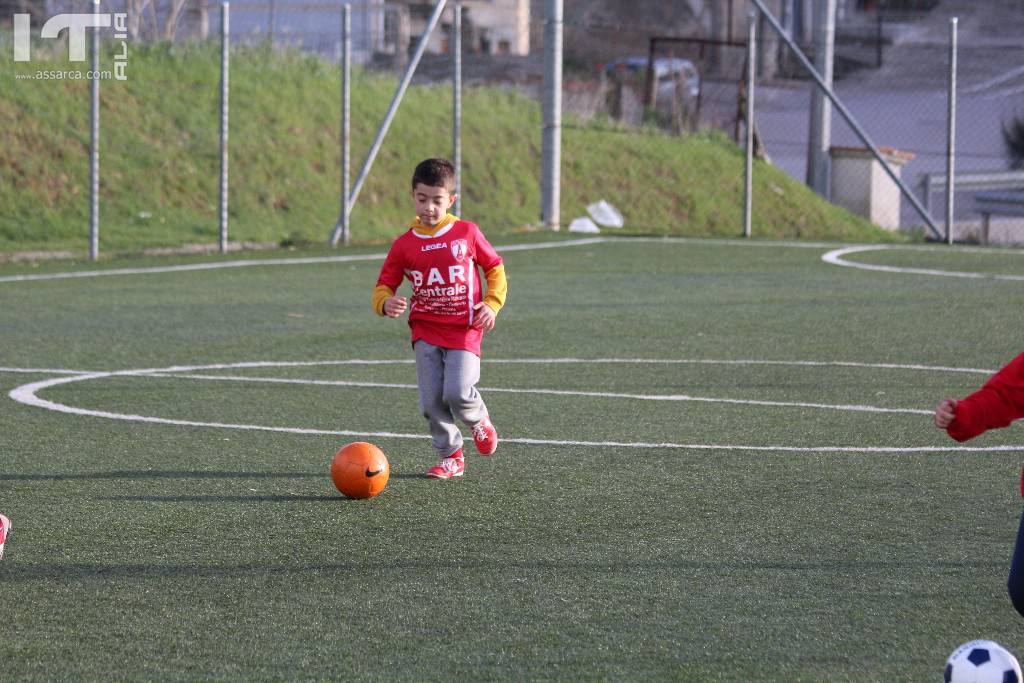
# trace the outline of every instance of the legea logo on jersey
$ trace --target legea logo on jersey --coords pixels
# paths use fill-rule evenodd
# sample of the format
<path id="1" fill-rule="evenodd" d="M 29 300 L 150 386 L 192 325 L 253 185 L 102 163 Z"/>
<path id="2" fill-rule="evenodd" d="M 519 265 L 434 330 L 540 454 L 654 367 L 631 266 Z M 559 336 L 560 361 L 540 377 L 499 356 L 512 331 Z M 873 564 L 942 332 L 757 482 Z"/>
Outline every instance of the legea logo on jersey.
<path id="1" fill-rule="evenodd" d="M 451 245 L 451 249 L 453 256 L 457 262 L 462 262 L 467 255 L 468 247 L 468 242 L 464 239 L 457 239 L 452 241 Z"/>

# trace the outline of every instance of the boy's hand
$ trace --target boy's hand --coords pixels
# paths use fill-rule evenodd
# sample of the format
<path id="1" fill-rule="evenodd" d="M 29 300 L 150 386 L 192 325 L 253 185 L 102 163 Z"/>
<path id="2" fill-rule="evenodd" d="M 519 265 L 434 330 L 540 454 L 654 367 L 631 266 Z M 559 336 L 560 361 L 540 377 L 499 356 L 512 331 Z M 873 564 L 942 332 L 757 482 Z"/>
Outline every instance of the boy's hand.
<path id="1" fill-rule="evenodd" d="M 474 307 L 475 315 L 472 327 L 481 329 L 485 332 L 492 330 L 495 325 L 496 314 L 485 302 L 479 302 Z"/>
<path id="2" fill-rule="evenodd" d="M 385 300 L 383 308 L 385 315 L 392 318 L 397 318 L 407 309 L 407 300 L 405 297 L 393 296 Z"/>
<path id="3" fill-rule="evenodd" d="M 937 427 L 945 429 L 951 424 L 955 417 L 956 401 L 951 399 L 944 399 L 937 406 L 934 416 L 934 422 Z"/>

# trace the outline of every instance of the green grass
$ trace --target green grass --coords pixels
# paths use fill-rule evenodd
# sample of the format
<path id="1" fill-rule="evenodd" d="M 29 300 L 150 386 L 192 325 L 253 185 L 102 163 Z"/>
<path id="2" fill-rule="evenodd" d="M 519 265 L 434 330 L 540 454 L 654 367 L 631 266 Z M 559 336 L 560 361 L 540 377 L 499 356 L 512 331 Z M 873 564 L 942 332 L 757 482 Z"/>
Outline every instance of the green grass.
<path id="1" fill-rule="evenodd" d="M 1022 283 L 871 272 L 825 265 L 820 247 L 687 240 L 609 243 L 505 253 L 511 296 L 484 348 L 482 392 L 505 440 L 493 458 L 469 457 L 465 479 L 439 483 L 422 477 L 434 460 L 412 389 L 236 382 L 164 377 L 102 377 L 46 388 L 38 396 L 71 406 L 180 420 L 411 435 L 416 438 L 370 436 L 391 458 L 392 478 L 383 494 L 369 501 L 347 501 L 332 488 L 327 467 L 333 452 L 352 437 L 142 423 L 41 410 L 5 398 L 14 387 L 60 375 L 45 368 L 103 371 L 254 361 L 411 360 L 405 324 L 372 316 L 368 303 L 379 260 L 25 282 L 0 282 L 0 426 L 0 508 L 15 524 L 0 570 L 3 678 L 11 680 L 430 680 L 917 681 L 938 679 L 948 653 L 963 641 L 984 636 L 1024 654 L 1019 621 L 1003 588 L 1019 516 L 1019 452 L 940 450 L 954 445 L 921 413 L 865 413 L 806 407 L 504 392 L 535 389 L 872 406 L 927 411 L 943 396 L 963 396 L 984 381 L 985 373 L 826 365 L 687 363 L 501 363 L 510 359 L 583 358 L 862 362 L 995 369 L 1018 352 Z M 1020 266 L 1003 251 L 934 249 L 857 253 L 860 262 L 954 270 L 1017 274 Z M 414 367 L 403 364 L 230 368 L 205 372 L 238 376 L 414 384 Z M 679 449 L 530 444 L 517 439 L 691 444 Z M 972 441 L 978 447 L 1024 443 L 1019 424 Z M 828 446 L 924 447 L 921 452 L 826 452 Z M 103 265 L 167 265 L 220 259 L 184 257 Z M 73 266 L 0 267 L 0 277 Z"/>
<path id="2" fill-rule="evenodd" d="M 125 81 L 104 80 L 101 87 L 101 252 L 107 255 L 217 241 L 219 169 L 219 53 L 214 45 L 131 45 Z M 277 244 L 324 244 L 338 218 L 340 198 L 340 79 L 337 66 L 312 57 L 260 48 L 237 48 L 232 55 L 230 146 L 230 238 L 235 241 Z M 569 121 L 563 133 L 561 215 L 566 225 L 599 198 L 609 200 L 625 214 L 628 233 L 737 237 L 742 230 L 742 151 L 722 135 L 703 134 L 677 138 L 650 130 L 630 131 L 603 124 L 581 125 Z M 81 69 L 83 64 L 66 62 L 62 44 L 35 46 L 31 63 L 0 62 L 0 80 L 6 82 L 0 117 L 0 252 L 70 250 L 80 254 L 87 249 L 88 217 L 89 84 L 85 81 L 15 79 L 48 69 Z M 512 89 L 469 88 L 464 95 L 463 213 L 494 235 L 525 231 L 539 223 L 540 115 L 539 105 Z M 424 157 L 450 155 L 450 86 L 414 86 L 407 94 L 352 213 L 352 236 L 359 243 L 388 243 L 412 216 L 407 187 L 413 166 Z M 900 239 L 821 199 L 779 170 L 758 162 L 755 173 L 753 230 L 757 236 L 871 241 Z M 352 92 L 353 182 L 396 87 L 394 77 L 356 72 Z M 101 65 L 113 63 L 109 49 Z M 0 34 L 0 47 L 11 47 Z"/>

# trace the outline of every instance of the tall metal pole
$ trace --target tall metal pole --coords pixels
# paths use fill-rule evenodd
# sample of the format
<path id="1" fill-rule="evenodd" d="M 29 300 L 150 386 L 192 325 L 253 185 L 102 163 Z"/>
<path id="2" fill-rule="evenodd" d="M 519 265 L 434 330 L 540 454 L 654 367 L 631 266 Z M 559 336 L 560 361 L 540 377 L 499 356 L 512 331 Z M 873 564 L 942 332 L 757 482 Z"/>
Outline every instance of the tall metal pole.
<path id="1" fill-rule="evenodd" d="M 221 7 L 221 49 L 220 132 L 220 180 L 219 203 L 219 249 L 222 254 L 227 252 L 228 242 L 228 142 L 229 120 L 229 0 L 223 0 Z"/>
<path id="2" fill-rule="evenodd" d="M 747 68 L 746 101 L 745 111 L 746 123 L 744 195 L 744 236 L 748 238 L 751 236 L 752 205 L 753 132 L 754 124 L 754 101 L 756 46 L 756 26 L 757 16 L 756 12 L 750 12 L 747 43 Z"/>
<path id="3" fill-rule="evenodd" d="M 811 99 L 811 109 L 806 184 L 823 197 L 829 198 L 829 149 L 831 138 L 831 106 L 822 91 L 813 88 Z M 831 90 L 833 75 L 834 43 L 835 28 L 836 0 L 820 0 L 815 3 L 815 65 L 825 83 Z"/>
<path id="4" fill-rule="evenodd" d="M 350 151 L 351 67 L 351 4 L 345 3 L 342 9 L 342 53 L 341 57 L 342 75 L 342 88 L 341 149 L 341 199 L 340 216 L 333 233 L 340 231 L 342 243 L 347 246 L 350 242 L 350 219 L 351 205 L 349 200 L 350 180 Z"/>
<path id="5" fill-rule="evenodd" d="M 544 79 L 542 144 L 541 221 L 544 226 L 556 231 L 560 229 L 560 172 L 561 138 L 562 50 L 563 0 L 546 0 L 544 51 Z"/>
<path id="6" fill-rule="evenodd" d="M 438 0 L 426 27 L 418 42 L 413 55 L 406 69 L 402 79 L 390 104 L 384 119 L 378 129 L 377 133 L 349 196 L 349 207 L 354 206 L 362 187 L 394 117 L 412 78 L 413 74 L 421 59 L 431 32 L 435 28 L 448 0 Z M 331 246 L 336 246 L 341 233 L 340 224 L 335 227 L 330 242 Z"/>
<path id="7" fill-rule="evenodd" d="M 94 261 L 98 259 L 99 253 L 99 157 L 100 137 L 99 60 L 100 44 L 98 28 L 93 28 L 91 35 L 91 82 L 90 86 L 91 98 L 90 121 L 90 213 L 89 240 L 89 258 Z M 99 14 L 100 0 L 93 0 L 93 15 Z M 98 26 L 98 19 L 93 26 Z"/>
<path id="8" fill-rule="evenodd" d="M 462 108 L 462 5 L 456 1 L 453 8 L 453 17 L 451 42 L 453 57 L 453 162 L 456 173 L 456 187 L 457 199 L 454 208 L 455 215 L 461 216 L 462 196 L 462 161 L 461 138 Z"/>
<path id="9" fill-rule="evenodd" d="M 271 46 L 274 44 L 274 40 L 276 17 L 276 4 L 275 0 L 270 0 L 269 9 L 268 39 Z"/>
<path id="10" fill-rule="evenodd" d="M 958 17 L 953 17 L 950 22 L 949 69 L 948 104 L 947 113 L 948 125 L 946 159 L 946 240 L 951 246 L 954 242 L 954 205 L 955 183 L 954 169 L 955 151 L 956 96 L 957 80 L 956 76 L 957 66 L 957 39 Z"/>

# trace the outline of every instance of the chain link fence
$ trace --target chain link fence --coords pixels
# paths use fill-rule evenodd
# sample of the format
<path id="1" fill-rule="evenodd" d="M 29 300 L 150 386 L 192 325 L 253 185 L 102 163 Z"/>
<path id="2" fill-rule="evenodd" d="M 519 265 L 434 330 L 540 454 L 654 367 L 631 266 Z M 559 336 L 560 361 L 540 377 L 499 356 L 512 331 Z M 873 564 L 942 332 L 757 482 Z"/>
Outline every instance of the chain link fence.
<path id="1" fill-rule="evenodd" d="M 867 58 L 871 50 L 863 50 L 861 68 L 839 70 L 843 24 L 838 22 L 835 91 L 866 132 L 941 227 L 945 224 L 951 19 L 958 16 L 956 60 L 956 117 L 953 227 L 955 240 L 985 241 L 985 194 L 1024 188 L 1024 175 L 1012 171 L 1017 164 L 1003 133 L 1012 129 L 1024 88 L 1024 52 L 1010 25 L 1020 19 L 1018 7 L 997 0 L 980 7 L 972 3 L 947 2 L 936 5 L 930 12 L 887 12 L 881 4 L 848 18 L 847 30 L 859 24 L 864 35 L 874 23 L 879 40 L 874 61 Z M 834 112 L 831 136 L 831 198 L 890 228 L 921 228 L 925 222 L 906 198 L 900 198 L 887 179 L 882 179 L 876 162 L 863 153 L 863 145 L 849 125 Z M 810 88 L 795 80 L 767 79 L 759 91 L 757 121 L 772 162 L 797 179 L 807 178 Z M 996 211 L 988 238 L 992 242 L 1024 242 L 1021 219 Z"/>
<path id="2" fill-rule="evenodd" d="M 1017 122 L 1024 85 L 1024 48 L 1014 34 L 1022 16 L 1019 5 L 1008 0 L 985 2 L 838 2 L 834 40 L 834 92 L 922 205 L 941 230 L 946 222 L 947 114 L 950 79 L 950 18 L 958 17 L 956 139 L 952 228 L 956 241 L 1024 242 L 1024 198 L 1014 193 L 1024 188 L 1024 175 L 1018 172 L 1024 133 Z M 742 3 L 721 3 L 718 14 L 694 13 L 685 26 L 643 24 L 641 11 L 617 24 L 580 20 L 566 30 L 566 62 L 595 64 L 589 87 L 605 94 L 577 106 L 577 98 L 567 96 L 566 109 L 588 119 L 598 113 L 635 125 L 652 123 L 679 134 L 708 129 L 720 131 L 741 145 L 744 107 L 745 15 L 739 12 Z M 793 54 L 762 17 L 757 23 L 757 81 L 754 132 L 758 155 L 801 182 L 808 182 L 812 99 L 816 87 Z M 884 173 L 850 125 L 832 108 L 828 197 L 890 230 L 923 230 L 928 238 L 944 238 L 928 230 L 924 218 Z M 812 61 L 817 51 L 808 2 L 765 2 Z"/>
<path id="3" fill-rule="evenodd" d="M 1016 34 L 1021 10 L 1014 0 L 974 3 L 967 0 L 835 0 L 834 91 L 939 226 L 945 222 L 950 18 L 959 15 L 957 140 L 954 179 L 963 178 L 954 197 L 954 238 L 969 241 L 1024 242 L 1024 219 L 1015 217 L 1016 191 L 1024 188 L 1011 142 L 1024 143 L 1015 123 L 1024 83 L 1024 47 Z M 563 109 L 568 127 L 595 121 L 608 121 L 607 135 L 649 125 L 677 135 L 712 134 L 743 142 L 748 2 L 736 0 L 712 3 L 689 0 L 670 2 L 601 0 L 565 4 Z M 504 84 L 540 101 L 543 78 L 544 0 L 466 0 L 462 5 L 465 85 Z M 762 17 L 758 22 L 754 137 L 759 157 L 801 182 L 808 180 L 813 84 L 791 51 Z M 833 110 L 830 139 L 830 185 L 823 194 L 891 230 L 925 230 L 926 221 L 884 175 L 851 127 Z M 235 1 L 231 5 L 231 41 L 311 51 L 329 60 L 341 59 L 341 4 L 292 0 Z M 366 0 L 352 4 L 352 59 L 367 68 L 401 73 L 435 3 Z M 132 40 L 218 40 L 219 5 L 204 0 L 115 0 L 104 8 L 127 12 Z M 815 45 L 812 0 L 767 0 L 765 4 L 812 60 L 821 47 Z M 414 82 L 450 80 L 450 15 L 448 11 L 429 41 Z M 49 1 L 39 13 L 51 16 L 60 11 L 91 11 L 88 0 Z"/>

